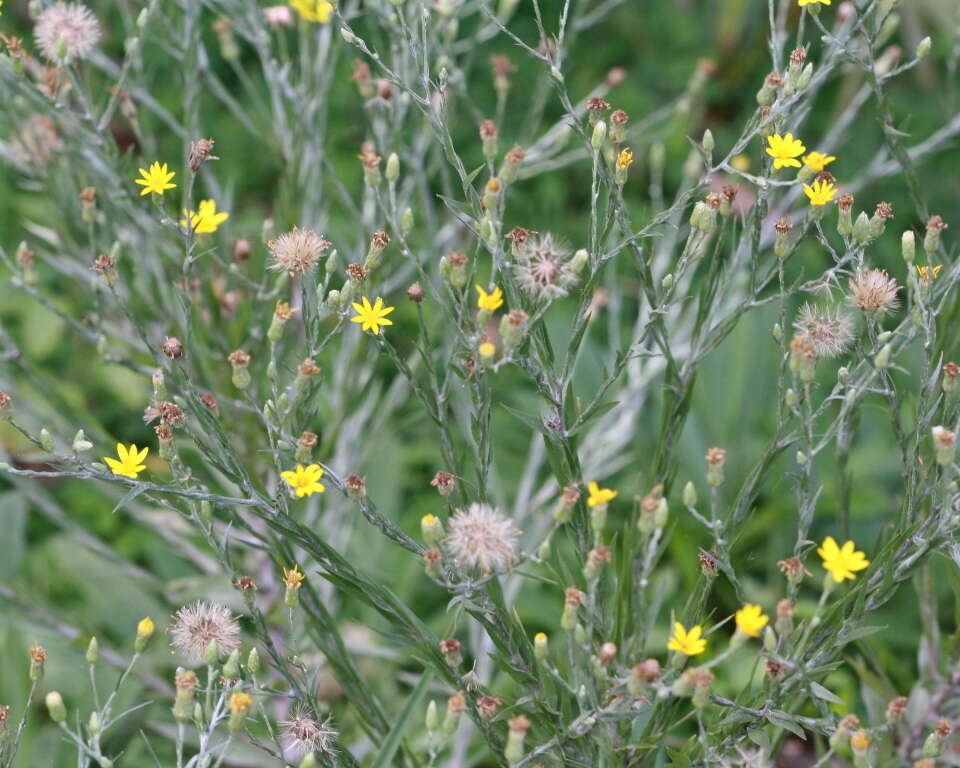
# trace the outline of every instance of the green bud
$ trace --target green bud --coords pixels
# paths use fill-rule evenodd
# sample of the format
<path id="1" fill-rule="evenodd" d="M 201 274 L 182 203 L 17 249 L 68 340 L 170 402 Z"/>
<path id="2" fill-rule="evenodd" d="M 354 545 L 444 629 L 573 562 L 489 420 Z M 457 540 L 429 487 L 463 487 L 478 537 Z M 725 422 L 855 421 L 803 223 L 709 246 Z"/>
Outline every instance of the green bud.
<path id="1" fill-rule="evenodd" d="M 892 349 L 890 344 L 885 344 L 874 358 L 875 368 L 882 369 L 886 368 L 889 364 Z"/>
<path id="2" fill-rule="evenodd" d="M 439 717 L 435 700 L 431 700 L 428 705 L 425 720 L 425 726 L 428 731 L 434 731 L 437 729 L 439 722 Z"/>
<path id="3" fill-rule="evenodd" d="M 599 151 L 603 144 L 606 134 L 606 122 L 601 120 L 595 123 L 591 139 L 591 145 L 594 151 Z"/>
<path id="4" fill-rule="evenodd" d="M 702 148 L 708 155 L 712 153 L 715 147 L 715 141 L 712 133 L 709 128 L 704 131 L 702 139 Z"/>
<path id="5" fill-rule="evenodd" d="M 204 662 L 211 667 L 215 667 L 219 660 L 219 651 L 215 640 L 212 639 L 204 651 Z"/>
<path id="6" fill-rule="evenodd" d="M 931 37 L 926 36 L 917 45 L 915 54 L 917 59 L 924 59 L 929 55 L 932 45 Z"/>
<path id="7" fill-rule="evenodd" d="M 88 439 L 87 441 L 84 430 L 80 429 L 76 434 L 72 443 L 72 448 L 74 452 L 79 453 L 87 451 L 91 449 L 93 445 Z"/>
<path id="8" fill-rule="evenodd" d="M 94 665 L 98 662 L 99 656 L 99 647 L 97 638 L 95 636 L 89 641 L 85 656 L 86 662 L 90 665 Z"/>
<path id="9" fill-rule="evenodd" d="M 691 481 L 687 481 L 683 489 L 682 497 L 685 507 L 690 508 L 695 508 L 698 501 L 698 497 L 695 485 Z"/>
<path id="10" fill-rule="evenodd" d="M 53 721 L 58 724 L 62 723 L 66 720 L 67 714 L 63 700 L 60 694 L 56 691 L 50 691 L 45 698 L 45 702 L 50 716 Z"/>
<path id="11" fill-rule="evenodd" d="M 261 668 L 261 661 L 256 647 L 253 647 L 249 652 L 246 665 L 249 672 L 252 676 L 258 674 Z"/>
<path id="12" fill-rule="evenodd" d="M 854 238 L 861 243 L 866 243 L 873 238 L 871 234 L 870 219 L 865 212 L 861 212 L 854 223 L 852 233 Z"/>
<path id="13" fill-rule="evenodd" d="M 399 176 L 399 159 L 397 153 L 391 153 L 388 158 L 386 166 L 385 175 L 389 183 L 395 183 Z"/>
<path id="14" fill-rule="evenodd" d="M 410 207 L 406 208 L 401 216 L 400 227 L 401 235 L 404 237 L 408 236 L 412 230 L 414 225 L 414 215 L 412 210 Z"/>
<path id="15" fill-rule="evenodd" d="M 234 679 L 239 676 L 240 658 L 239 649 L 234 649 L 223 666 L 222 673 L 226 679 Z"/>
<path id="16" fill-rule="evenodd" d="M 90 715 L 88 722 L 88 730 L 93 735 L 99 734 L 101 730 L 101 725 L 99 713 L 94 711 Z"/>
<path id="17" fill-rule="evenodd" d="M 42 448 L 47 452 L 53 452 L 54 448 L 54 441 L 52 436 L 46 428 L 42 428 L 39 437 Z"/>

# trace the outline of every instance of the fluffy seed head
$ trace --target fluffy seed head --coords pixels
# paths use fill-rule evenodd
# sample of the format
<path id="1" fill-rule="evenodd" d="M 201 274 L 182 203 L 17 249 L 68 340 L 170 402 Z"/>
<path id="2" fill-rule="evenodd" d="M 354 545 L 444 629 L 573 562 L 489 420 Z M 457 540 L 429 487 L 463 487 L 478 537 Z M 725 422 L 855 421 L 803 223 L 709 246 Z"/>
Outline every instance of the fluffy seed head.
<path id="1" fill-rule="evenodd" d="M 899 289 L 895 279 L 890 277 L 885 270 L 875 269 L 861 270 L 855 277 L 849 280 L 850 295 L 849 299 L 851 303 L 865 312 L 881 315 L 888 311 L 896 308 L 899 304 L 897 293 Z"/>
<path id="2" fill-rule="evenodd" d="M 514 527 L 513 522 L 489 505 L 481 503 L 474 503 L 464 510 L 458 510 L 449 522 L 449 534 L 446 541 L 458 564 L 463 564 L 477 568 L 486 573 L 505 569 L 510 565 L 514 557 L 514 545 L 519 532 Z"/>
<path id="3" fill-rule="evenodd" d="M 305 713 L 301 712 L 293 715 L 290 720 L 281 722 L 282 733 L 287 749 L 302 755 L 318 752 L 327 753 L 331 752 L 331 742 L 336 739 L 337 733 L 330 725 L 329 720 L 321 722 L 311 717 Z"/>
<path id="4" fill-rule="evenodd" d="M 227 607 L 217 603 L 198 601 L 190 605 L 180 608 L 174 616 L 170 630 L 171 638 L 171 645 L 196 663 L 202 660 L 207 649 L 214 640 L 220 656 L 227 656 L 240 647 L 240 626 Z"/>
<path id="5" fill-rule="evenodd" d="M 38 18 L 34 31 L 35 41 L 40 52 L 47 60 L 57 64 L 68 64 L 73 61 L 87 58 L 99 41 L 101 34 L 100 26 L 94 15 L 86 6 L 76 3 L 57 2 L 43 11 Z"/>
<path id="6" fill-rule="evenodd" d="M 834 358 L 843 353 L 853 340 L 853 324 L 851 318 L 839 308 L 821 307 L 805 304 L 802 308 L 794 325 L 795 330 L 807 337 L 814 348 L 818 357 Z"/>
<path id="7" fill-rule="evenodd" d="M 566 295 L 570 287 L 576 282 L 577 278 L 569 266 L 570 250 L 549 234 L 525 238 L 520 244 L 515 237 L 514 241 L 517 246 L 514 270 L 522 288 L 533 298 L 552 300 Z"/>
<path id="8" fill-rule="evenodd" d="M 331 243 L 313 230 L 295 227 L 292 231 L 281 235 L 266 244 L 273 258 L 270 268 L 288 272 L 292 276 L 299 276 L 310 270 L 316 265 L 324 251 L 330 247 Z"/>

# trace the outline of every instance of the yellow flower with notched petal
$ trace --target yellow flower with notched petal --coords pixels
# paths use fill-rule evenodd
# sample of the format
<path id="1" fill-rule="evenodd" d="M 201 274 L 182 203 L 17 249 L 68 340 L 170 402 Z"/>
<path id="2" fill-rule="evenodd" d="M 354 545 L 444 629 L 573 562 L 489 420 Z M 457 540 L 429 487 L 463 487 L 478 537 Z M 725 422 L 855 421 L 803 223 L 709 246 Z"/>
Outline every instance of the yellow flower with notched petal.
<path id="1" fill-rule="evenodd" d="M 149 166 L 149 171 L 142 168 L 138 169 L 142 177 L 134 180 L 135 183 L 145 187 L 141 192 L 141 196 L 153 193 L 163 195 L 166 190 L 176 188 L 175 184 L 170 183 L 176 173 L 168 170 L 168 163 L 163 163 L 155 162 Z"/>
<path id="2" fill-rule="evenodd" d="M 706 639 L 702 637 L 702 627 L 698 625 L 693 626 L 688 632 L 681 623 L 675 621 L 674 626 L 673 633 L 667 645 L 668 650 L 678 651 L 688 656 L 695 656 L 705 651 L 707 643 Z"/>
<path id="3" fill-rule="evenodd" d="M 812 186 L 804 184 L 804 191 L 809 200 L 811 205 L 818 206 L 825 205 L 831 201 L 838 191 L 836 186 L 832 183 L 819 180 L 815 180 Z"/>
<path id="4" fill-rule="evenodd" d="M 295 492 L 297 499 L 318 492 L 323 493 L 326 487 L 319 481 L 325 471 L 317 464 L 311 464 L 306 467 L 298 464 L 295 470 L 282 472 L 281 476 Z"/>
<path id="5" fill-rule="evenodd" d="M 869 562 L 862 551 L 855 551 L 855 545 L 853 541 L 848 541 L 840 548 L 832 537 L 827 536 L 817 551 L 823 561 L 823 566 L 832 576 L 835 582 L 839 583 L 846 579 L 855 579 L 855 572 L 868 568 Z"/>
<path id="6" fill-rule="evenodd" d="M 803 159 L 804 163 L 809 170 L 820 173 L 827 165 L 836 160 L 836 156 L 830 156 L 824 153 L 814 151 L 806 155 Z"/>
<path id="7" fill-rule="evenodd" d="M 334 10 L 334 6 L 326 0 L 291 0 L 290 5 L 300 16 L 304 20 L 315 23 L 329 23 Z"/>
<path id="8" fill-rule="evenodd" d="M 737 611 L 735 615 L 735 619 L 738 630 L 747 636 L 756 638 L 769 621 L 769 617 L 762 613 L 762 606 L 751 604 L 745 604 L 742 608 Z"/>
<path id="9" fill-rule="evenodd" d="M 807 150 L 800 140 L 793 137 L 792 133 L 788 133 L 783 136 L 779 134 L 773 134 L 767 138 L 768 146 L 765 151 L 774 159 L 774 169 L 779 169 L 783 167 L 801 167 L 801 163 L 796 158 L 802 155 Z"/>
<path id="10" fill-rule="evenodd" d="M 196 212 L 184 210 L 184 216 L 189 218 L 189 226 L 195 234 L 211 234 L 217 231 L 219 225 L 229 217 L 229 212 L 218 212 L 215 200 L 209 199 L 201 201 Z M 180 226 L 186 230 L 188 224 L 186 218 L 180 220 Z"/>
<path id="11" fill-rule="evenodd" d="M 145 470 L 146 466 L 142 463 L 150 450 L 146 446 L 139 453 L 136 444 L 131 444 L 129 449 L 119 442 L 116 447 L 119 460 L 108 457 L 103 457 L 113 474 L 136 479 L 139 473 Z"/>
<path id="12" fill-rule="evenodd" d="M 606 488 L 602 488 L 595 482 L 591 481 L 588 484 L 589 495 L 587 501 L 588 506 L 592 508 L 597 506 L 606 504 L 617 496 L 618 492 L 614 490 Z"/>
<path id="13" fill-rule="evenodd" d="M 475 285 L 475 288 L 478 293 L 477 304 L 478 308 L 492 312 L 502 306 L 504 302 L 502 291 L 499 287 L 495 287 L 489 294 L 479 285 Z"/>
<path id="14" fill-rule="evenodd" d="M 926 266 L 916 265 L 916 267 L 920 280 L 924 282 L 929 282 L 936 279 L 942 268 L 942 265 L 930 266 Z"/>
<path id="15" fill-rule="evenodd" d="M 362 305 L 355 302 L 351 304 L 357 315 L 350 320 L 354 322 L 362 323 L 362 331 L 370 330 L 374 335 L 380 334 L 380 326 L 388 326 L 393 324 L 391 320 L 386 319 L 386 315 L 394 311 L 395 307 L 385 307 L 382 298 L 378 297 L 372 306 L 366 297 L 361 297 Z"/>

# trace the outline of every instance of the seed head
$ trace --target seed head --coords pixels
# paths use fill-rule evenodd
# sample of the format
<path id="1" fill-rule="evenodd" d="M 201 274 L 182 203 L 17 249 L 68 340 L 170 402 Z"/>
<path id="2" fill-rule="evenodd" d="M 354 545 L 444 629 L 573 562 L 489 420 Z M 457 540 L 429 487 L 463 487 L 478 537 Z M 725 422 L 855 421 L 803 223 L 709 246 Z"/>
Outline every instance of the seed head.
<path id="1" fill-rule="evenodd" d="M 190 605 L 182 607 L 175 613 L 170 630 L 171 638 L 171 645 L 196 663 L 202 661 L 211 641 L 215 643 L 219 655 L 228 656 L 240 647 L 240 626 L 227 607 L 213 602 L 198 601 Z"/>
<path id="2" fill-rule="evenodd" d="M 514 545 L 519 532 L 515 528 L 513 522 L 489 505 L 481 503 L 473 503 L 465 510 L 458 510 L 450 520 L 449 533 L 446 542 L 458 563 L 477 568 L 486 573 L 503 570 L 509 567 L 514 557 Z"/>
<path id="3" fill-rule="evenodd" d="M 845 351 L 853 340 L 853 323 L 850 317 L 839 308 L 821 307 L 804 304 L 793 327 L 800 333 L 806 335 L 819 357 L 836 358 Z"/>
<path id="4" fill-rule="evenodd" d="M 839 209 L 845 212 L 850 211 L 854 203 L 854 196 L 848 193 L 840 196 L 836 201 L 836 203 Z"/>
<path id="5" fill-rule="evenodd" d="M 87 58 L 100 40 L 101 32 L 99 23 L 89 8 L 78 3 L 57 2 L 44 10 L 38 18 L 34 31 L 34 35 L 37 46 L 43 56 L 53 64 L 66 64 Z"/>
<path id="6" fill-rule="evenodd" d="M 331 743 L 337 738 L 337 731 L 330 726 L 330 720 L 320 721 L 300 711 L 289 720 L 279 722 L 286 747 L 301 756 L 317 752 L 326 753 L 331 752 Z"/>
<path id="7" fill-rule="evenodd" d="M 566 295 L 570 287 L 576 283 L 577 277 L 569 265 L 571 251 L 550 234 L 545 234 L 529 238 L 525 237 L 519 243 L 515 231 L 511 234 L 516 246 L 514 271 L 523 290 L 534 299 L 552 300 Z"/>
<path id="8" fill-rule="evenodd" d="M 886 312 L 895 308 L 900 304 L 896 293 L 900 290 L 895 279 L 890 277 L 885 270 L 875 269 L 861 270 L 854 278 L 849 279 L 850 296 L 849 301 L 866 313 L 881 316 Z"/>
<path id="9" fill-rule="evenodd" d="M 453 474 L 440 470 L 438 470 L 430 483 L 431 486 L 435 487 L 442 496 L 449 496 L 455 490 L 456 478 Z"/>
<path id="10" fill-rule="evenodd" d="M 292 231 L 282 235 L 266 244 L 273 258 L 270 268 L 287 272 L 292 276 L 299 276 L 309 271 L 316 265 L 324 251 L 331 246 L 330 242 L 312 230 L 295 227 Z"/>
<path id="11" fill-rule="evenodd" d="M 219 159 L 211 155 L 215 142 L 211 139 L 199 139 L 191 145 L 191 147 L 188 158 L 188 165 L 193 173 L 197 173 L 203 164 L 209 159 Z"/>

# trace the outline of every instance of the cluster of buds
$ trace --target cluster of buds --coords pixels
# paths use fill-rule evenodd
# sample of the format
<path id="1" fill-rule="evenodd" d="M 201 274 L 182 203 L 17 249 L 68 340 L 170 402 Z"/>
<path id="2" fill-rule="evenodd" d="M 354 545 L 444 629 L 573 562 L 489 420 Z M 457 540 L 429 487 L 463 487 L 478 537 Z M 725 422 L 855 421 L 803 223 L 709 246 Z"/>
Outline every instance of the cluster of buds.
<path id="1" fill-rule="evenodd" d="M 640 515 L 637 523 L 639 531 L 645 535 L 650 535 L 653 531 L 661 529 L 666 525 L 669 509 L 667 501 L 663 494 L 663 484 L 656 484 L 648 494 L 641 499 L 640 506 Z"/>
<path id="2" fill-rule="evenodd" d="M 691 228 L 685 248 L 685 253 L 691 258 L 701 258 L 706 252 L 706 248 L 712 236 L 717 231 L 717 213 L 720 208 L 724 198 L 718 193 L 710 193 L 703 201 L 699 201 L 695 204 L 689 220 Z"/>
<path id="3" fill-rule="evenodd" d="M 809 84 L 813 73 L 813 64 L 806 62 L 807 50 L 804 46 L 792 50 L 786 75 L 783 79 L 783 84 L 781 93 L 783 97 L 788 97 L 794 93 L 805 90 Z"/>
<path id="4" fill-rule="evenodd" d="M 684 671 L 672 686 L 672 692 L 678 696 L 691 696 L 694 707 L 701 708 L 709 702 L 710 689 L 714 680 L 714 675 L 708 670 L 701 668 L 691 668 Z"/>
<path id="5" fill-rule="evenodd" d="M 612 555 L 609 549 L 602 545 L 597 545 L 588 553 L 583 572 L 587 580 L 591 582 L 599 578 L 603 565 L 612 561 Z"/>
<path id="6" fill-rule="evenodd" d="M 467 284 L 468 272 L 467 268 L 468 258 L 464 253 L 459 251 L 450 251 L 447 255 L 442 258 L 440 264 L 440 271 L 441 275 L 448 284 L 455 288 L 461 289 Z"/>

